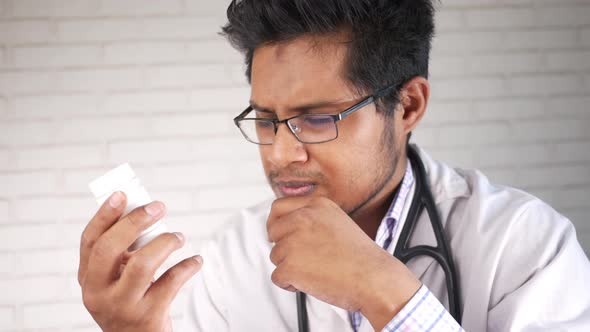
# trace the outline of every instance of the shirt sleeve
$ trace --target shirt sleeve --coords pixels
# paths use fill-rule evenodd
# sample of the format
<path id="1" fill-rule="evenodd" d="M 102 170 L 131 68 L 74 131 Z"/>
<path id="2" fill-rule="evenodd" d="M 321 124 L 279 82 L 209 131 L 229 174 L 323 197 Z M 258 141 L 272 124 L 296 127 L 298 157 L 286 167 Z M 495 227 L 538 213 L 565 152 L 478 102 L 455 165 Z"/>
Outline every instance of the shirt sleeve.
<path id="1" fill-rule="evenodd" d="M 451 332 L 464 331 L 451 315 L 424 284 L 415 295 L 401 311 L 383 328 L 381 332 L 424 332 L 428 331 L 437 332 Z"/>

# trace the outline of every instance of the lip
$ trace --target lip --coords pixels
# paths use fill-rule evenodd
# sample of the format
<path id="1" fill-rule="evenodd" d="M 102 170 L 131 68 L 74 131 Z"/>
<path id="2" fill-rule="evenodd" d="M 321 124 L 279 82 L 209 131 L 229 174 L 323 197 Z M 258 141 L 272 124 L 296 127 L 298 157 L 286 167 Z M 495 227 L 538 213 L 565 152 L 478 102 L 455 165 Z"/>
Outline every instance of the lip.
<path id="1" fill-rule="evenodd" d="M 311 194 L 315 190 L 317 185 L 315 183 L 306 181 L 275 181 L 275 186 L 281 194 L 280 197 L 286 197 L 303 196 Z"/>

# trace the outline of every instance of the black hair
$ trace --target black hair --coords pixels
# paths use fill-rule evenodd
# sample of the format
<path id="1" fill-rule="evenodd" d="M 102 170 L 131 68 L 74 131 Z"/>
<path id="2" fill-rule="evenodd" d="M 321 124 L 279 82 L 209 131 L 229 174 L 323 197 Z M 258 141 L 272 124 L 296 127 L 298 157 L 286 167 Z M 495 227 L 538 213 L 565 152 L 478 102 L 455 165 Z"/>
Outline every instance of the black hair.
<path id="1" fill-rule="evenodd" d="M 404 83 L 416 76 L 428 77 L 429 56 L 434 29 L 434 8 L 432 0 L 232 0 L 227 10 L 228 23 L 222 28 L 222 33 L 234 47 L 245 55 L 246 75 L 250 83 L 254 50 L 261 46 L 288 41 L 306 35 L 325 35 L 342 32 L 346 33 L 350 41 L 345 62 L 344 77 L 361 93 L 372 94 L 385 87 L 393 85 L 397 87 L 396 91 L 382 100 L 387 114 L 391 113 L 399 98 L 399 90 Z"/>

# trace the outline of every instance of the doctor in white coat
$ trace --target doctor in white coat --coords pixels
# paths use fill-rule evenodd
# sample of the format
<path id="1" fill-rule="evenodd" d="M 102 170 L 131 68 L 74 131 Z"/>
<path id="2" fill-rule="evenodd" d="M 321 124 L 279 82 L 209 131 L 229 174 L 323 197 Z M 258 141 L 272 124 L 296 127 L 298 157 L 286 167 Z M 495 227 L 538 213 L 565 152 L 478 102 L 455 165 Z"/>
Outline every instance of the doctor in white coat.
<path id="1" fill-rule="evenodd" d="M 259 144 L 262 167 L 277 198 L 242 212 L 235 220 L 202 248 L 201 256 L 181 262 L 155 281 L 151 277 L 166 257 L 183 244 L 182 234 L 164 234 L 136 252 L 125 251 L 141 232 L 164 215 L 165 206 L 157 201 L 121 217 L 126 197 L 116 192 L 98 211 L 82 235 L 79 276 L 86 307 L 104 331 L 171 331 L 169 308 L 180 287 L 190 279 L 191 290 L 182 331 L 499 331 L 590 331 L 590 264 L 579 245 L 572 223 L 544 203 L 525 192 L 492 184 L 480 172 L 455 169 L 435 160 L 416 146 L 420 158 L 409 158 L 409 138 L 427 110 L 429 98 L 428 59 L 434 26 L 431 0 L 372 1 L 368 0 L 232 0 L 224 32 L 233 45 L 244 52 L 252 91 L 250 104 L 234 121 L 248 142 Z M 446 282 L 450 278 L 432 258 L 422 255 L 404 263 L 393 255 L 405 225 L 417 224 L 409 240 L 410 247 L 438 244 L 427 212 L 415 219 L 407 217 L 422 187 L 417 183 L 427 184 L 449 251 L 448 259 L 456 274 L 457 289 L 449 294 Z M 307 319 L 297 320 L 303 307 L 296 302 L 296 291 L 304 293 Z M 459 304 L 453 317 L 449 299 Z M 423 163 L 425 175 L 415 170 Z"/>

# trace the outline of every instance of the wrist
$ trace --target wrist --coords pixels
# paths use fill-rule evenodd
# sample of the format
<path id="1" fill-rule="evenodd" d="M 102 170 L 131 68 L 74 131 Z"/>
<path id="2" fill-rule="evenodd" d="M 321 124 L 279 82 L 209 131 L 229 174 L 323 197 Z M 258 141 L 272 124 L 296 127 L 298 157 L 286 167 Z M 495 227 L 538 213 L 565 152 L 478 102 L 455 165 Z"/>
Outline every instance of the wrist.
<path id="1" fill-rule="evenodd" d="M 387 254 L 374 272 L 370 273 L 368 279 L 367 286 L 361 294 L 360 301 L 360 310 L 364 317 L 366 317 L 376 331 L 382 330 L 401 310 L 412 298 L 420 288 L 422 284 L 405 265 L 395 258 Z"/>

